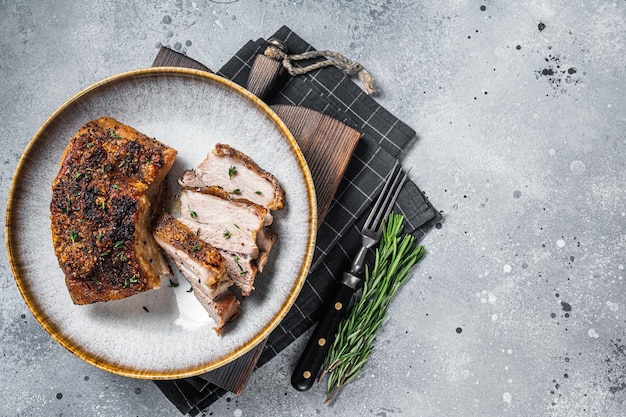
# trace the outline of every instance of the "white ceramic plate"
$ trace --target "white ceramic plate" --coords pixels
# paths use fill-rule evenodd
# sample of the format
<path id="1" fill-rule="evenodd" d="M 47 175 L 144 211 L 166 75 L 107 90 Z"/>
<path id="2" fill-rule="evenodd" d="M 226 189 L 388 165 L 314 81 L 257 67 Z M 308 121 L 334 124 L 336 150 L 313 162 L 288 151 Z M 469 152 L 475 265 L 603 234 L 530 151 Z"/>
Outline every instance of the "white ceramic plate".
<path id="1" fill-rule="evenodd" d="M 262 102 L 244 89 L 222 78 L 205 72 L 179 68 L 152 68 L 128 72 L 106 79 L 77 94 L 57 110 L 37 132 L 25 152 L 15 173 L 7 207 L 6 237 L 8 255 L 19 290 L 37 320 L 59 343 L 84 360 L 105 370 L 125 376 L 155 379 L 171 379 L 195 375 L 212 370 L 244 354 L 264 339 L 277 326 L 293 304 L 306 277 L 313 253 L 316 227 L 315 195 L 310 172 L 296 142 L 280 119 Z M 70 138 L 86 122 L 101 116 L 110 116 L 176 149 L 178 157 L 170 176 L 170 184 L 175 185 L 175 179 L 183 170 L 195 167 L 218 142 L 227 143 L 252 157 L 260 166 L 277 177 L 286 192 L 286 209 L 275 213 L 273 228 L 279 235 L 279 241 L 272 253 L 266 270 L 257 277 L 254 292 L 242 302 L 242 315 L 218 336 L 212 329 L 213 323 L 191 293 L 183 277 L 178 287 L 167 286 L 121 300 L 80 306 L 72 304 L 52 246 L 50 227 L 51 184 L 58 171 L 61 156 Z"/>

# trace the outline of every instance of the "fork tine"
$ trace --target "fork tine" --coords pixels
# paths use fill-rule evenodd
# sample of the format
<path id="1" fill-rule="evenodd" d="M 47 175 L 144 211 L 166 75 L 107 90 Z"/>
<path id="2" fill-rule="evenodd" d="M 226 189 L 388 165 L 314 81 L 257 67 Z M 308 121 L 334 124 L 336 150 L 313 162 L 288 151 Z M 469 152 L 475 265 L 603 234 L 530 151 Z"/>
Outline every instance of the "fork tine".
<path id="1" fill-rule="evenodd" d="M 394 180 L 391 190 L 394 190 L 392 195 L 390 191 L 385 201 L 385 205 L 387 209 L 383 215 L 378 221 L 376 225 L 376 232 L 382 227 L 382 221 L 386 219 L 397 200 L 403 185 L 407 178 L 408 173 L 404 173 L 401 177 L 402 169 L 400 171 Z"/>
<path id="2" fill-rule="evenodd" d="M 381 191 L 377 198 L 365 223 L 364 228 L 371 228 L 374 223 L 373 221 L 379 211 L 380 206 L 383 204 L 384 197 L 387 193 L 392 181 L 391 179 L 396 175 L 396 171 L 399 165 L 399 161 L 397 159 L 394 165 L 389 173 L 385 179 L 385 182 Z"/>
<path id="3" fill-rule="evenodd" d="M 381 229 L 382 225 L 382 221 L 386 219 L 391 211 L 399 195 L 403 185 L 406 180 L 408 174 L 401 171 L 399 171 L 397 176 L 394 179 L 394 181 L 385 199 L 384 204 L 384 212 L 379 213 L 375 220 L 376 221 L 374 229 L 376 233 Z"/>
<path id="4" fill-rule="evenodd" d="M 387 217 L 391 210 L 395 202 L 406 179 L 408 174 L 403 173 L 400 162 L 397 159 L 393 167 L 387 178 L 385 184 L 373 208 L 365 223 L 364 229 L 369 229 L 376 231 L 380 228 L 383 219 Z"/>

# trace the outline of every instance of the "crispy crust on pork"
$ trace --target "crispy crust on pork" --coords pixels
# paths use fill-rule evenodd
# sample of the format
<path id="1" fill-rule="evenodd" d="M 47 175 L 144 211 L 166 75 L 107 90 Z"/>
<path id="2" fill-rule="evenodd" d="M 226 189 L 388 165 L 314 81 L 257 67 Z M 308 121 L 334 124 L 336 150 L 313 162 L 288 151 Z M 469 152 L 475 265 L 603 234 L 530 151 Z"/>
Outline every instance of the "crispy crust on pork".
<path id="1" fill-rule="evenodd" d="M 59 172 L 52 184 L 51 227 L 54 248 L 74 304 L 86 304 L 123 298 L 160 286 L 160 275 L 170 271 L 150 233 L 152 219 L 160 209 L 162 182 L 174 163 L 177 151 L 107 116 L 86 123 L 71 139 L 61 159 Z"/>

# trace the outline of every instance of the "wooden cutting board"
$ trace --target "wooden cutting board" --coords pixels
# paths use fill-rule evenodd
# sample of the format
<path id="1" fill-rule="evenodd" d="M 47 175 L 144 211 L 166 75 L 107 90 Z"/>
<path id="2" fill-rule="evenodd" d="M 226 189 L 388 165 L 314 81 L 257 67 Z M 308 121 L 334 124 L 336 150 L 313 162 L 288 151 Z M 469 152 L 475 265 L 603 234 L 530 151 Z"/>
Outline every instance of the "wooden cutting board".
<path id="1" fill-rule="evenodd" d="M 311 172 L 316 192 L 318 211 L 318 225 L 321 223 L 327 212 L 360 136 L 358 131 L 333 118 L 311 109 L 302 106 L 278 105 L 272 107 L 291 132 L 301 149 Z M 265 346 L 265 340 L 242 357 L 216 370 L 202 375 L 202 378 L 237 395 L 241 394 Z M 253 66 L 248 83 L 248 89 L 262 98 L 266 97 L 270 94 L 281 74 L 281 63 L 259 54 Z M 211 72 L 206 66 L 184 55 L 165 47 L 161 47 L 153 63 L 152 67 L 169 66 L 192 68 Z"/>

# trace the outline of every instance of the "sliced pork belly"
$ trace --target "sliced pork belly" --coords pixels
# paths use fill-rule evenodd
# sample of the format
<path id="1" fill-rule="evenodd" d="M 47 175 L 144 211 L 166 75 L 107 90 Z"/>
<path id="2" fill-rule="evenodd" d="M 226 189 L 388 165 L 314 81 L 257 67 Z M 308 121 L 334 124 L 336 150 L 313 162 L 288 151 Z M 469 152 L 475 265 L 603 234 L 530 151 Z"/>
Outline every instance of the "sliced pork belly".
<path id="1" fill-rule="evenodd" d="M 224 256 L 228 274 L 240 290 L 243 296 L 248 296 L 253 289 L 254 281 L 259 270 L 258 259 L 263 259 L 264 266 L 271 245 L 267 242 L 275 239 L 275 235 L 269 230 L 268 226 L 272 221 L 272 217 L 268 209 L 244 199 L 234 198 L 219 187 L 205 187 L 197 190 L 183 189 L 181 193 L 181 216 L 179 220 L 197 233 L 198 237 L 214 246 Z M 263 249 L 259 249 L 259 243 L 263 244 Z"/>
<path id="2" fill-rule="evenodd" d="M 225 260 L 219 252 L 209 244 L 201 240 L 186 226 L 167 213 L 163 213 L 157 221 L 154 227 L 153 234 L 156 241 L 171 258 L 191 285 L 195 295 L 216 323 L 216 331 L 219 333 L 223 325 L 239 314 L 239 301 L 230 299 L 235 296 L 227 290 L 234 282 L 227 273 Z"/>
<path id="3" fill-rule="evenodd" d="M 197 231 L 198 237 L 219 249 L 231 252 L 257 257 L 259 252 L 257 241 L 257 235 L 263 227 L 271 224 L 272 218 L 267 209 L 243 199 L 231 199 L 228 194 L 218 187 L 205 187 L 199 192 L 184 188 L 181 193 L 181 212 L 180 221 L 187 225 L 190 229 Z"/>
<path id="4" fill-rule="evenodd" d="M 228 192 L 272 210 L 282 209 L 284 205 L 284 191 L 275 177 L 262 169 L 249 157 L 241 152 L 225 144 L 217 144 L 214 150 L 208 154 L 207 158 L 193 170 L 185 172 L 183 176 L 179 181 L 181 186 L 191 188 L 202 188 L 208 186 L 218 186 Z"/>

